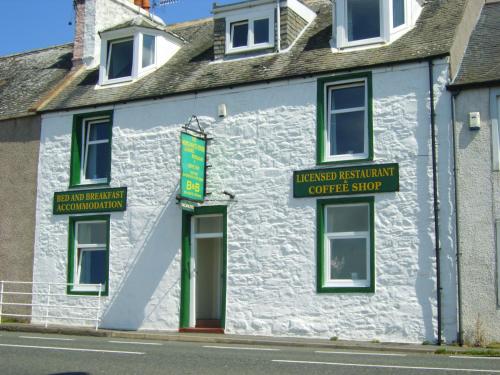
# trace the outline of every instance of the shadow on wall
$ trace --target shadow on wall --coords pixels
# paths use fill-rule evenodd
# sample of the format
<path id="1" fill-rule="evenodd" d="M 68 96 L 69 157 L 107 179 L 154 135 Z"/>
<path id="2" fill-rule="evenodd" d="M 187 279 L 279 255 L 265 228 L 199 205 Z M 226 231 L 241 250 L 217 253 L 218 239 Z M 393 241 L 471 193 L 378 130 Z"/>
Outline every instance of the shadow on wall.
<path id="1" fill-rule="evenodd" d="M 174 190 L 165 205 L 158 214 L 155 221 L 146 226 L 149 232 L 141 233 L 142 245 L 133 261 L 128 267 L 121 283 L 117 288 L 108 306 L 102 315 L 101 328 L 135 330 L 140 329 L 146 317 L 145 313 L 146 307 L 150 302 L 153 295 L 157 290 L 160 283 L 180 248 L 180 241 L 174 241 L 168 237 L 168 233 L 181 233 L 180 211 L 176 203 Z"/>

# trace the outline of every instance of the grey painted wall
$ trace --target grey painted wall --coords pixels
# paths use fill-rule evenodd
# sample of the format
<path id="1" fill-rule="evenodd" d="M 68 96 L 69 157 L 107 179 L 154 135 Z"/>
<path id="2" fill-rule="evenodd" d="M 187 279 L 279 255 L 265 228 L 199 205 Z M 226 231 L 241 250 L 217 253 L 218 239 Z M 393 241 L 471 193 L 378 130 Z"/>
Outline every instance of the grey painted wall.
<path id="1" fill-rule="evenodd" d="M 497 272 L 495 221 L 500 219 L 500 172 L 493 171 L 492 156 L 492 129 L 490 101 L 490 88 L 461 91 L 455 101 L 456 120 L 455 124 L 458 210 L 459 232 L 458 238 L 461 255 L 461 267 L 462 302 L 464 337 L 466 341 L 473 342 L 483 336 L 486 341 L 500 341 L 500 311 L 497 299 Z M 468 130 L 468 112 L 481 112 L 481 130 Z"/>
<path id="2" fill-rule="evenodd" d="M 0 121 L 0 261 L 0 280 L 23 281 L 32 281 L 35 220 L 36 186 L 40 131 L 40 116 L 32 116 L 22 118 Z M 3 313 L 29 313 L 29 310 L 4 306 Z M 31 291 L 31 285 L 15 287 L 17 291 Z M 30 300 L 21 300 L 17 298 L 16 302 L 27 302 Z M 5 285 L 9 290 L 13 290 L 14 286 Z"/>

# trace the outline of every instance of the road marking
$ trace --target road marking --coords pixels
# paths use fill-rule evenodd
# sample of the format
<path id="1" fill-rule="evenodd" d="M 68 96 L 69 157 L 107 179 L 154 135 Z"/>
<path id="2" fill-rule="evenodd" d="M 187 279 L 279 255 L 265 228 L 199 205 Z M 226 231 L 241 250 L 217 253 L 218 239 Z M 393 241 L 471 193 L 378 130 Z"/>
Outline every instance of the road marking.
<path id="1" fill-rule="evenodd" d="M 22 345 L 4 344 L 0 344 L 0 347 L 5 347 L 26 348 L 37 349 L 52 350 L 69 351 L 92 352 L 100 353 L 121 354 L 125 354 L 142 355 L 146 353 L 140 352 L 117 351 L 107 350 L 88 349 L 80 348 L 76 348 L 54 347 L 34 346 Z"/>
<path id="2" fill-rule="evenodd" d="M 377 356 L 390 356 L 401 357 L 405 357 L 408 355 L 404 354 L 386 353 L 378 353 L 358 352 L 351 352 L 345 351 L 347 352 L 339 351 L 315 351 L 315 353 L 326 354 L 337 354 L 356 355 Z"/>
<path id="3" fill-rule="evenodd" d="M 500 357 L 486 356 L 467 356 L 453 355 L 448 357 L 452 358 L 469 359 L 495 359 L 499 360 L 500 358 Z"/>
<path id="4" fill-rule="evenodd" d="M 402 369 L 424 370 L 435 371 L 444 371 L 467 372 L 492 373 L 500 373 L 500 370 L 471 369 L 455 368 L 440 368 L 426 367 L 408 366 L 386 365 L 356 364 L 358 363 L 340 363 L 328 362 L 306 361 L 284 360 L 272 360 L 272 362 L 284 363 L 305 364 L 332 365 L 337 366 L 356 367 L 379 368 Z"/>
<path id="5" fill-rule="evenodd" d="M 236 347 L 218 346 L 202 346 L 205 348 L 221 349 L 238 350 L 242 350 L 261 351 L 280 351 L 280 349 L 272 348 L 263 348 L 243 347 Z"/>
<path id="6" fill-rule="evenodd" d="M 157 346 L 161 346 L 164 344 L 158 343 L 142 342 L 138 342 L 120 341 L 108 341 L 109 343 L 124 344 L 128 344 L 145 345 Z"/>
<path id="7" fill-rule="evenodd" d="M 31 339 L 48 340 L 66 341 L 74 341 L 74 339 L 68 338 L 59 338 L 43 337 L 25 336 L 19 336 L 19 338 L 26 339 Z"/>

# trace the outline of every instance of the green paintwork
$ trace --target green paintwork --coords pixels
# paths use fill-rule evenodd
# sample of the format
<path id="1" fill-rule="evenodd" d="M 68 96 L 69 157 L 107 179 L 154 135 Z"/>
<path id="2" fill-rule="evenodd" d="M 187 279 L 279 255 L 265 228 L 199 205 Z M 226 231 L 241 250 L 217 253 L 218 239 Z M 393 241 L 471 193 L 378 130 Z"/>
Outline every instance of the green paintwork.
<path id="1" fill-rule="evenodd" d="M 222 282 L 221 305 L 221 328 L 225 328 L 226 312 L 227 256 L 227 206 L 204 206 L 200 207 L 196 207 L 194 213 L 182 211 L 182 248 L 181 271 L 181 295 L 180 318 L 180 328 L 189 328 L 190 295 L 191 243 L 191 217 L 198 215 L 221 214 L 223 217 L 223 237 Z"/>
<path id="2" fill-rule="evenodd" d="M 316 153 L 317 165 L 340 164 L 364 162 L 373 160 L 373 111 L 372 76 L 372 72 L 361 72 L 363 73 L 358 73 L 329 77 L 325 77 L 317 79 L 317 142 Z M 338 82 L 352 79 L 366 79 L 368 99 L 367 105 L 368 113 L 368 157 L 363 159 L 359 159 L 332 161 L 325 160 L 326 154 L 325 128 L 328 122 L 327 122 L 325 117 L 326 91 L 327 87 Z"/>
<path id="3" fill-rule="evenodd" d="M 91 215 L 93 216 L 69 217 L 68 253 L 67 276 L 67 283 L 69 284 L 73 283 L 75 271 L 73 265 L 74 265 L 75 247 L 75 232 L 76 222 L 98 220 L 107 222 L 107 241 L 106 245 L 107 247 L 106 270 L 106 282 L 104 290 L 101 292 L 101 296 L 108 296 L 109 290 L 109 251 L 110 235 L 109 237 L 110 229 L 110 215 Z M 67 285 L 67 294 L 72 295 L 83 295 L 96 296 L 100 294 L 95 291 L 73 291 L 71 286 Z"/>
<path id="4" fill-rule="evenodd" d="M 357 198 L 341 198 L 321 200 L 317 200 L 317 278 L 316 285 L 318 293 L 375 293 L 375 255 L 374 214 L 374 197 L 359 197 Z M 370 287 L 324 287 L 325 274 L 323 274 L 324 268 L 324 236 L 325 228 L 324 207 L 330 205 L 353 204 L 358 203 L 368 203 L 370 210 Z"/>
<path id="5" fill-rule="evenodd" d="M 70 181 L 69 188 L 80 186 L 81 171 L 82 141 L 82 128 L 84 120 L 96 117 L 109 117 L 110 126 L 109 129 L 110 151 L 112 148 L 112 135 L 113 115 L 113 111 L 98 111 L 100 112 L 95 112 L 79 114 L 73 116 L 73 118 L 71 148 L 70 173 Z M 107 184 L 109 184 L 111 179 L 111 167 L 110 170 L 110 174 L 108 178 Z M 109 159 L 105 162 L 111 163 L 111 151 L 109 154 Z M 102 183 L 98 184 L 92 184 L 92 186 L 103 185 Z"/>
<path id="6" fill-rule="evenodd" d="M 293 196 L 296 198 L 322 196 L 365 194 L 389 192 L 399 191 L 399 165 L 395 163 L 390 164 L 378 164 L 359 166 L 319 169 L 299 171 L 295 171 L 293 175 Z"/>
<path id="7" fill-rule="evenodd" d="M 53 214 L 56 215 L 66 214 L 89 213 L 109 212 L 120 211 L 125 211 L 127 203 L 127 187 L 121 187 L 119 188 L 113 188 L 86 190 L 75 190 L 63 192 L 58 192 L 54 193 L 53 208 Z"/>
<path id="8" fill-rule="evenodd" d="M 180 198 L 201 202 L 204 202 L 205 192 L 206 151 L 206 140 L 184 132 L 181 132 L 181 181 Z"/>

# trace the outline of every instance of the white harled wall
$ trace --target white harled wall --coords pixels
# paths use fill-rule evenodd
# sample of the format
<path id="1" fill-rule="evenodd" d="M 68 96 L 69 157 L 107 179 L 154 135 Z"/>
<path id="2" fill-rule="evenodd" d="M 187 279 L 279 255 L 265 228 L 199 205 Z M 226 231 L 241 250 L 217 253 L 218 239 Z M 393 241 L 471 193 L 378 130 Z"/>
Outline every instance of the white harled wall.
<path id="1" fill-rule="evenodd" d="M 208 175 L 209 204 L 228 204 L 228 254 L 226 332 L 239 334 L 313 337 L 410 342 L 433 341 L 436 336 L 436 283 L 434 245 L 428 73 L 427 62 L 373 70 L 374 155 L 376 163 L 400 163 L 400 192 L 375 195 L 376 292 L 372 294 L 316 294 L 316 198 L 293 199 L 292 171 L 316 167 L 316 79 L 308 78 L 100 108 L 114 110 L 111 187 L 128 186 L 128 207 L 126 212 L 111 214 L 110 250 L 110 295 L 104 299 L 102 326 L 107 328 L 177 330 L 179 325 L 181 253 L 181 211 L 175 200 L 179 178 L 179 131 L 191 114 L 196 114 L 213 140 L 208 149 L 210 167 Z M 34 280 L 66 282 L 68 216 L 52 216 L 53 192 L 67 190 L 69 183 L 70 144 L 72 116 L 83 111 L 47 114 L 43 116 L 40 152 Z M 456 330 L 453 231 L 451 221 L 441 226 L 445 277 L 443 287 L 444 336 L 449 342 L 456 339 Z M 443 88 L 448 74 L 446 60 L 435 64 L 437 118 L 440 140 L 440 157 L 448 158 L 449 95 Z M 440 192 L 442 215 L 451 204 L 450 166 L 440 162 L 442 185 Z M 228 118 L 217 118 L 217 106 L 223 103 L 228 107 Z M 223 190 L 236 194 L 234 201 L 228 202 Z M 86 303 L 86 297 L 75 297 Z"/>

